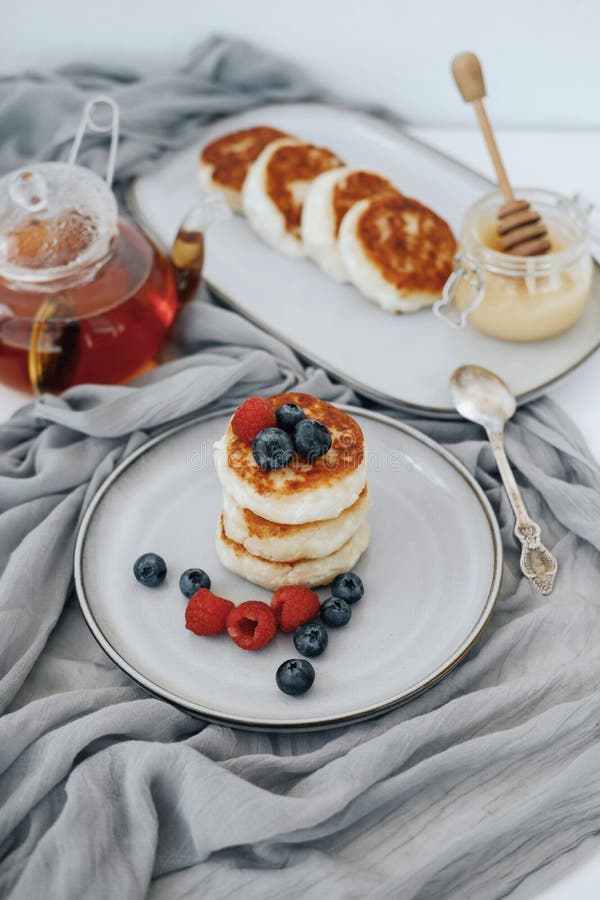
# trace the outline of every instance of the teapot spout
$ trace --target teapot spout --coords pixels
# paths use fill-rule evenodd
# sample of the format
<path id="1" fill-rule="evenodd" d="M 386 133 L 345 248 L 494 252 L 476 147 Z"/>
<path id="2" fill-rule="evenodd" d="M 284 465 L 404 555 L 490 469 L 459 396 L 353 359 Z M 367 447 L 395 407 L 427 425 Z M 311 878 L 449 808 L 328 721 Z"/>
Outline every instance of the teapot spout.
<path id="1" fill-rule="evenodd" d="M 205 232 L 208 227 L 231 216 L 231 212 L 224 201 L 217 195 L 204 195 L 201 201 L 190 209 L 182 221 L 171 248 L 170 257 L 176 277 L 180 305 L 186 303 L 196 294 L 201 282 L 205 256 Z"/>

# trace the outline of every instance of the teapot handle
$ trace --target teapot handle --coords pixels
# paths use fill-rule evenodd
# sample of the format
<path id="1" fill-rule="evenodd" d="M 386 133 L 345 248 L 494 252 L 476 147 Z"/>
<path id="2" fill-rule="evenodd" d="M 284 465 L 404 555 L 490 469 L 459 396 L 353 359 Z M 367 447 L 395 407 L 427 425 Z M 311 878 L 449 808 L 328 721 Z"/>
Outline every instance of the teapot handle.
<path id="1" fill-rule="evenodd" d="M 106 95 L 97 95 L 86 102 L 82 114 L 68 159 L 70 165 L 74 164 L 78 155 L 86 129 L 97 134 L 111 134 L 111 138 L 105 179 L 108 186 L 112 185 L 115 167 L 119 133 L 119 107 L 114 99 Z M 98 121 L 94 114 L 100 106 L 108 106 L 110 110 L 110 116 L 107 121 Z"/>

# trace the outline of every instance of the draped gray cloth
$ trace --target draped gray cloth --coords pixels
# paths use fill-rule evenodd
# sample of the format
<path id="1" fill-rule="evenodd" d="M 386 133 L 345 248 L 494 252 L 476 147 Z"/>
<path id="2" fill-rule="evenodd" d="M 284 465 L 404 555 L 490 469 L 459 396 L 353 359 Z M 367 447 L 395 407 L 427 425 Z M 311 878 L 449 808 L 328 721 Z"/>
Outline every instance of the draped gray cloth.
<path id="1" fill-rule="evenodd" d="M 234 43 L 218 38 L 208 38 L 192 52 L 186 64 L 171 74 L 144 78 L 128 68 L 104 69 L 91 65 L 67 65 L 50 74 L 30 73 L 0 78 L 0 174 L 33 159 L 62 159 L 67 155 L 86 99 L 95 94 L 110 94 L 119 104 L 121 112 L 121 138 L 115 177 L 119 179 L 145 171 L 167 151 L 180 148 L 196 136 L 199 127 L 222 115 L 231 115 L 263 103 L 321 99 L 323 94 L 306 75 L 289 63 L 284 63 L 242 42 Z M 106 136 L 89 134 L 78 162 L 97 166 L 101 172 L 106 163 Z"/>
<path id="2" fill-rule="evenodd" d="M 285 346 L 203 298 L 186 307 L 174 337 L 185 355 L 125 387 L 81 386 L 21 409 L 0 432 L 0 897 L 31 900 L 225 898 L 486 898 L 504 897 L 525 878 L 598 831 L 600 796 L 600 603 L 597 590 L 600 561 L 600 475 L 573 423 L 549 400 L 539 401 L 518 412 L 507 432 L 507 448 L 533 516 L 542 524 L 544 538 L 560 562 L 555 592 L 545 600 L 520 576 L 511 513 L 482 432 L 464 423 L 420 420 L 415 424 L 450 448 L 478 478 L 498 515 L 507 554 L 502 595 L 489 628 L 465 662 L 425 695 L 377 720 L 324 733 L 287 735 L 251 733 L 205 724 L 144 693 L 105 657 L 85 626 L 72 590 L 72 558 L 77 524 L 94 491 L 121 459 L 169 421 L 199 410 L 231 405 L 250 393 L 271 393 L 296 385 L 328 399 L 351 400 L 351 392 L 301 364 Z M 111 89 L 122 105 L 124 138 L 119 175 L 141 170 L 168 148 L 182 145 L 208 118 L 265 100 L 304 98 L 316 93 L 304 76 L 242 44 L 215 39 L 200 47 L 183 70 L 153 83 L 126 73 L 71 67 L 51 76 L 30 75 L 0 81 L 0 165 L 6 171 L 44 147 L 48 158 L 63 154 L 86 91 Z M 70 128 L 53 126 L 60 112 L 70 117 Z"/>

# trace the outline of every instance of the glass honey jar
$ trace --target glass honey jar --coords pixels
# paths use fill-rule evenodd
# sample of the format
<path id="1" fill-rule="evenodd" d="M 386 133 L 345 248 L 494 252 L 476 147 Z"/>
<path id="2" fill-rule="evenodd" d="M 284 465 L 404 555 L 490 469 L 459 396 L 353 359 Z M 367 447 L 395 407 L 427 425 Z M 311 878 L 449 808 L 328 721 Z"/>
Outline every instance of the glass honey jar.
<path id="1" fill-rule="evenodd" d="M 464 219 L 454 271 L 445 286 L 442 299 L 433 307 L 436 313 L 455 326 L 464 327 L 467 323 L 481 332 L 495 338 L 514 342 L 536 341 L 551 338 L 569 329 L 583 315 L 591 291 L 592 263 L 589 247 L 589 229 L 587 213 L 576 200 L 547 190 L 520 188 L 515 191 L 515 195 L 530 202 L 532 208 L 539 212 L 548 229 L 552 248 L 541 256 L 523 257 L 501 251 L 496 229 L 498 211 L 504 200 L 498 191 L 485 196 L 471 206 Z"/>

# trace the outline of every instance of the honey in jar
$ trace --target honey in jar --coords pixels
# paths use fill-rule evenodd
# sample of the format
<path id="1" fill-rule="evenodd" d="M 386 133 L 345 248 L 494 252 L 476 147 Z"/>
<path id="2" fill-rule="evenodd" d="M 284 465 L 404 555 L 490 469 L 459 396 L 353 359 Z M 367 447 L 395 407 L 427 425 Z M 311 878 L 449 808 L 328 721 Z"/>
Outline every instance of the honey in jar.
<path id="1" fill-rule="evenodd" d="M 547 191 L 536 189 L 519 189 L 516 193 L 540 212 L 547 226 L 551 245 L 549 252 L 539 256 L 524 257 L 502 252 L 496 228 L 498 210 L 503 200 L 498 192 L 485 196 L 471 207 L 464 220 L 456 269 L 444 289 L 444 299 L 437 305 L 445 317 L 450 318 L 444 307 L 452 306 L 463 321 L 491 337 L 518 342 L 548 339 L 564 332 L 580 318 L 588 303 L 591 287 L 592 263 L 588 245 L 588 227 L 587 214 L 575 200 Z"/>

